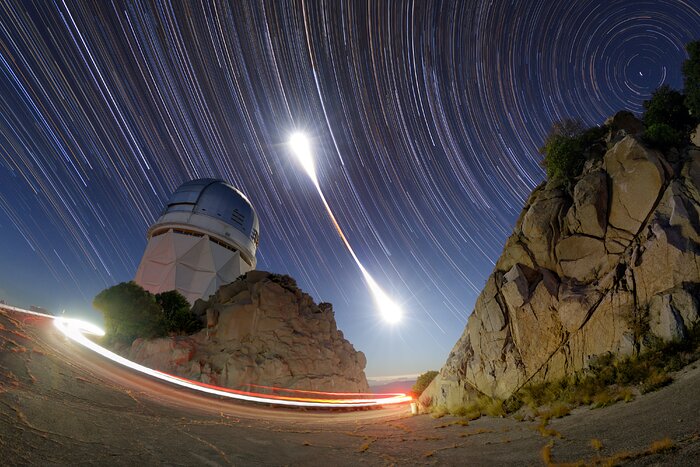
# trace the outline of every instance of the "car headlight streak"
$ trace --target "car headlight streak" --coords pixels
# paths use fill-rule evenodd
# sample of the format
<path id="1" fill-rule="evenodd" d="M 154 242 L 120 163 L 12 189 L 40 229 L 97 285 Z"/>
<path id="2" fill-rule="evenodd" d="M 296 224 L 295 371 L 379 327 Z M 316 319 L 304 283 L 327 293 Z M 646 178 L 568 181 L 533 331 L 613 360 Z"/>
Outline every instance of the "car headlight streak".
<path id="1" fill-rule="evenodd" d="M 5 305 L 0 305 L 0 307 L 13 311 L 53 319 L 57 329 L 73 341 L 116 363 L 154 378 L 189 389 L 222 397 L 260 403 L 302 407 L 366 407 L 405 403 L 413 399 L 405 394 L 374 394 L 352 393 L 337 393 L 317 391 L 307 391 L 261 386 L 252 386 L 280 392 L 300 395 L 288 396 L 273 394 L 264 394 L 219 387 L 179 377 L 149 368 L 129 360 L 103 347 L 89 339 L 86 335 L 103 336 L 105 332 L 94 324 L 78 319 L 48 315 Z M 303 397 L 302 394 L 313 395 L 313 397 Z"/>

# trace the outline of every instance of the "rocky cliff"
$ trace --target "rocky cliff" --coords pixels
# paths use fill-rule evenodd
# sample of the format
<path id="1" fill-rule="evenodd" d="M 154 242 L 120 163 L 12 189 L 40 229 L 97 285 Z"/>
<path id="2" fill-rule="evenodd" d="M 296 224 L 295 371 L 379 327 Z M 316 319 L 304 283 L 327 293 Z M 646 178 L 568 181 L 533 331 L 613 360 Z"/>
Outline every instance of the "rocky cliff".
<path id="1" fill-rule="evenodd" d="M 628 113 L 620 113 L 607 122 L 608 135 L 589 150 L 589 158 L 581 175 L 568 190 L 551 182 L 540 185 L 530 196 L 503 251 L 478 300 L 465 329 L 438 376 L 420 398 L 423 403 L 456 407 L 481 394 L 503 399 L 527 383 L 556 379 L 586 367 L 593 358 L 606 353 L 629 354 L 640 351 L 656 339 L 681 339 L 699 319 L 700 288 L 700 149 L 694 146 L 664 154 L 644 146 L 637 135 L 643 125 Z"/>
<path id="2" fill-rule="evenodd" d="M 260 271 L 251 271 L 230 284 L 221 287 L 209 301 L 198 301 L 192 310 L 206 323 L 206 328 L 194 335 L 146 340 L 137 338 L 128 349 L 121 349 L 129 358 L 152 368 L 191 379 L 232 388 L 245 388 L 250 385 L 272 386 L 292 389 L 357 392 L 368 392 L 369 388 L 364 372 L 366 361 L 364 354 L 355 350 L 337 328 L 331 304 L 316 305 L 310 296 L 299 290 L 291 278 Z"/>

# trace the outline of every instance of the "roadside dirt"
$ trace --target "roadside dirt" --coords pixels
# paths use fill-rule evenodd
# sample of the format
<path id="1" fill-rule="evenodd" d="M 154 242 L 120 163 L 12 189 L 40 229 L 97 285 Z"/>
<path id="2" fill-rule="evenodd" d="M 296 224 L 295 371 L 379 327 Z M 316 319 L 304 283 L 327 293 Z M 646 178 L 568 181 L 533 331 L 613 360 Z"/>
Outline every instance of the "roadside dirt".
<path id="1" fill-rule="evenodd" d="M 49 320 L 0 312 L 0 458 L 4 465 L 94 464 L 125 465 L 147 465 L 159 463 L 178 465 L 358 465 L 532 465 L 571 462 L 647 465 L 696 465 L 700 463 L 700 368 L 694 364 L 677 374 L 674 384 L 628 403 L 621 403 L 602 409 L 578 409 L 565 418 L 550 421 L 546 436 L 538 428 L 539 422 L 518 422 L 512 419 L 483 418 L 464 425 L 455 417 L 410 416 L 408 406 L 356 412 L 329 412 L 292 410 L 237 403 L 206 397 L 147 380 L 101 359 L 60 336 Z M 659 453 L 651 452 L 652 443 L 669 437 L 672 447 Z M 592 446 L 593 439 L 600 441 L 599 451 Z"/>

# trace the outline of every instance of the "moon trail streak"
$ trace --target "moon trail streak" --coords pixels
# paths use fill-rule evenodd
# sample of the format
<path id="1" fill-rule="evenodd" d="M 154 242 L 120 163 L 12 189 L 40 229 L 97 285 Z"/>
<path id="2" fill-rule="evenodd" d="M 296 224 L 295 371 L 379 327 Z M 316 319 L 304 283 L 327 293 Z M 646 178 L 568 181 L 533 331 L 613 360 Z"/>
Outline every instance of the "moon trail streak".
<path id="1" fill-rule="evenodd" d="M 400 320 L 402 313 L 400 309 L 377 283 L 362 264 L 353 249 L 342 230 L 327 201 L 320 186 L 311 154 L 309 142 L 303 134 L 295 133 L 290 139 L 290 144 L 294 153 L 297 157 L 305 171 L 312 181 L 338 234 L 360 270 L 372 293 L 383 317 L 386 321 L 394 323 Z"/>

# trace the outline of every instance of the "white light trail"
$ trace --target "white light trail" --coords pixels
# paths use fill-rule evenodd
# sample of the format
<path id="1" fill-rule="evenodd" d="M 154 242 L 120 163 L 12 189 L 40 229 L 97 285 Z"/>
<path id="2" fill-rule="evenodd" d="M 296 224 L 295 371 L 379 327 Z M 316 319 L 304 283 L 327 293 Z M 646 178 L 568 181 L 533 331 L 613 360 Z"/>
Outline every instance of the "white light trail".
<path id="1" fill-rule="evenodd" d="M 335 217 L 320 187 L 317 177 L 313 158 L 310 143 L 305 135 L 301 133 L 294 133 L 290 138 L 289 142 L 290 148 L 313 183 L 338 234 L 360 270 L 372 294 L 381 314 L 385 321 L 395 323 L 401 320 L 403 312 L 400 308 L 383 290 L 364 267 L 355 253 Z"/>
<path id="2" fill-rule="evenodd" d="M 365 407 L 389 405 L 410 402 L 412 398 L 404 394 L 355 394 L 366 397 L 348 398 L 337 397 L 348 394 L 314 391 L 309 391 L 308 394 L 318 394 L 329 396 L 325 398 L 319 397 L 312 398 L 283 396 L 259 394 L 214 386 L 164 373 L 138 364 L 112 352 L 87 338 L 85 334 L 104 336 L 104 331 L 96 325 L 78 319 L 54 316 L 0 304 L 0 310 L 3 309 L 53 319 L 56 327 L 66 336 L 75 342 L 116 363 L 157 379 L 189 389 L 222 397 L 261 403 L 302 407 Z M 296 390 L 291 392 L 303 393 L 306 391 Z M 283 388 L 271 388 L 283 391 Z"/>

